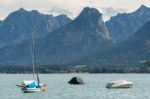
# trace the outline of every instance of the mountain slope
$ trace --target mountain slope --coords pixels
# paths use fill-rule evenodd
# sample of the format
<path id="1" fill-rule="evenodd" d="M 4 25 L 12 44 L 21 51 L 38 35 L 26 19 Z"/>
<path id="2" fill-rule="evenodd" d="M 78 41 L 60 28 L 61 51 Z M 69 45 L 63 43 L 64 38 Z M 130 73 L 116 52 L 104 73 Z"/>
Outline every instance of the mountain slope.
<path id="1" fill-rule="evenodd" d="M 87 7 L 83 9 L 83 10 L 77 18 L 65 26 L 57 30 L 50 33 L 44 40 L 44 42 L 49 42 L 49 44 L 44 51 L 44 52 L 48 52 L 42 54 L 41 57 L 46 55 L 50 58 L 46 58 L 54 64 L 59 63 L 66 63 L 82 56 L 89 53 L 93 53 L 94 51 L 95 50 L 106 45 L 110 43 L 110 39 L 109 34 L 102 19 L 102 14 L 96 9 Z M 42 59 L 45 60 L 47 59 Z M 46 50 L 47 49 L 49 50 Z M 47 54 L 48 53 L 50 54 Z M 53 58 L 54 57 L 56 58 Z"/>
<path id="2" fill-rule="evenodd" d="M 59 15 L 61 16 L 54 17 L 51 15 L 46 15 L 42 14 L 35 10 L 29 11 L 23 10 L 25 9 L 21 8 L 19 10 L 14 12 L 10 14 L 9 15 L 2 23 L 0 27 L 0 46 L 2 46 L 10 44 L 19 43 L 24 40 L 32 38 L 31 37 L 32 32 L 36 33 L 36 37 L 40 38 L 45 36 L 47 34 L 53 30 L 57 29 L 67 24 L 72 20 L 68 18 L 68 17 L 64 15 Z"/>
<path id="3" fill-rule="evenodd" d="M 139 30 L 132 36 L 126 40 L 116 44 L 117 45 L 110 46 L 103 50 L 91 55 L 85 57 L 75 62 L 80 62 L 77 64 L 85 64 L 95 66 L 105 66 L 103 67 L 112 66 L 136 66 L 140 64 L 141 64 L 142 61 L 146 61 L 150 59 L 150 26 L 150 21 L 147 23 Z"/>
<path id="4" fill-rule="evenodd" d="M 100 45 L 98 44 L 104 40 L 108 40 L 110 39 L 109 34 L 102 19 L 102 14 L 98 12 L 99 11 L 93 8 L 90 8 L 86 7 L 76 19 L 71 22 L 67 25 L 57 30 L 52 32 L 48 35 L 46 39 L 48 40 L 53 40 L 53 38 L 61 38 L 56 40 L 65 45 L 82 44 L 81 42 L 86 43 L 87 48 L 90 48 L 90 46 L 95 46 L 94 43 Z M 89 40 L 88 38 L 89 36 Z M 50 42 L 52 41 L 48 41 Z"/>
<path id="5" fill-rule="evenodd" d="M 92 53 L 96 50 L 103 47 L 104 46 L 111 43 L 110 37 L 105 25 L 102 19 L 102 15 L 97 9 L 86 7 L 77 18 L 66 25 L 56 30 L 54 30 L 48 34 L 45 38 L 39 39 L 36 42 L 36 47 L 37 59 L 39 63 L 48 64 L 66 64 L 69 62 L 79 58 L 90 53 Z M 25 42 L 17 45 L 5 47 L 5 48 L 0 49 L 1 55 L 0 59 L 1 63 L 8 64 L 6 63 L 19 64 L 26 64 L 30 59 L 30 45 L 29 40 Z"/>
<path id="6" fill-rule="evenodd" d="M 150 20 L 150 8 L 146 7 L 147 6 L 142 5 L 138 10 L 132 13 L 128 13 L 118 14 L 117 16 L 111 17 L 111 19 L 110 20 L 106 22 L 106 26 L 107 26 L 109 33 L 110 31 L 110 37 L 111 35 L 114 39 L 119 40 L 124 40 L 131 36 L 140 28 L 147 22 Z"/>

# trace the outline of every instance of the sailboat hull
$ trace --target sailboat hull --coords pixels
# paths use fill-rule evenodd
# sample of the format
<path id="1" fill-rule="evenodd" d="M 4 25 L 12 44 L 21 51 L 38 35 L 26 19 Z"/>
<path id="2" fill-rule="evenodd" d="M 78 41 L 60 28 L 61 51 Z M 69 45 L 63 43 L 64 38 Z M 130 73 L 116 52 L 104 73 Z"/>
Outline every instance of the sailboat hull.
<path id="1" fill-rule="evenodd" d="M 25 93 L 36 93 L 41 92 L 41 88 L 24 88 L 21 90 Z"/>

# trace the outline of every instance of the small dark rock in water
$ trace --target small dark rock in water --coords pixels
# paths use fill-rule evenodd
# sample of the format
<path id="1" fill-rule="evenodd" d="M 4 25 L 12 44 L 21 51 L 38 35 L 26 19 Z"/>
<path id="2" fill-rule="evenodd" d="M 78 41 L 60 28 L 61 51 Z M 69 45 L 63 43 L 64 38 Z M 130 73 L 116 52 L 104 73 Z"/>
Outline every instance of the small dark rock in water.
<path id="1" fill-rule="evenodd" d="M 67 83 L 72 84 L 85 84 L 85 82 L 81 79 L 83 78 L 81 78 L 77 76 L 78 77 L 74 77 Z"/>

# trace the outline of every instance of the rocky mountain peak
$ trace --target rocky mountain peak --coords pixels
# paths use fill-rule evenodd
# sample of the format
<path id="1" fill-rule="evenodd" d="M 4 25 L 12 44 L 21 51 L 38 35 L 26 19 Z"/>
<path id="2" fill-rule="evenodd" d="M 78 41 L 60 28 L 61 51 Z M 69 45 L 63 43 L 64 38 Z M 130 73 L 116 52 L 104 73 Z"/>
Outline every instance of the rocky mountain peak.
<path id="1" fill-rule="evenodd" d="M 109 34 L 106 27 L 102 17 L 102 14 L 95 8 L 85 7 L 79 15 L 73 22 L 77 24 L 78 28 L 86 29 L 91 30 L 95 30 L 96 35 L 98 35 L 102 38 L 105 39 L 103 38 L 108 39 L 109 37 L 110 39 Z"/>
<path id="2" fill-rule="evenodd" d="M 99 16 L 103 15 L 95 8 L 85 7 L 81 13 L 80 16 L 85 16 L 86 17 L 91 16 L 95 16 L 95 15 Z"/>
<path id="3" fill-rule="evenodd" d="M 144 5 L 140 5 L 142 6 L 138 9 L 147 9 L 148 7 Z"/>
<path id="4" fill-rule="evenodd" d="M 143 13 L 141 12 L 145 12 L 149 10 L 150 10 L 150 8 L 144 5 L 139 6 L 141 7 L 135 12 Z"/>
<path id="5" fill-rule="evenodd" d="M 117 40 L 124 40 L 130 37 L 131 36 L 138 30 L 147 22 L 150 20 L 150 8 L 145 6 L 146 5 L 141 5 L 141 7 L 135 11 L 131 13 L 126 13 L 120 14 L 111 18 L 110 20 L 106 22 L 106 25 L 111 36 Z"/>
<path id="6" fill-rule="evenodd" d="M 31 13 L 34 14 L 41 14 L 36 10 L 32 10 Z"/>
<path id="7" fill-rule="evenodd" d="M 31 38 L 31 34 L 33 31 L 36 32 L 36 37 L 41 38 L 39 37 L 44 37 L 46 35 L 50 32 L 63 26 L 67 24 L 71 21 L 67 16 L 65 18 L 61 16 L 60 16 L 58 20 L 57 18 L 51 15 L 42 14 L 36 10 L 28 11 L 23 8 L 21 8 L 11 13 L 1 22 L 0 23 L 0 31 L 1 35 L 0 40 L 0 46 L 5 46 L 6 44 L 10 44 L 19 43 L 27 39 L 29 39 Z M 4 24 L 1 24 L 2 23 Z"/>
<path id="8" fill-rule="evenodd" d="M 22 8 L 18 9 L 19 10 L 15 12 L 27 12 L 24 8 L 20 7 Z"/>
<path id="9" fill-rule="evenodd" d="M 78 20 L 87 21 L 91 23 L 97 23 L 99 19 L 103 18 L 102 17 L 102 14 L 96 9 L 95 8 L 85 7 L 83 10 L 76 19 Z"/>

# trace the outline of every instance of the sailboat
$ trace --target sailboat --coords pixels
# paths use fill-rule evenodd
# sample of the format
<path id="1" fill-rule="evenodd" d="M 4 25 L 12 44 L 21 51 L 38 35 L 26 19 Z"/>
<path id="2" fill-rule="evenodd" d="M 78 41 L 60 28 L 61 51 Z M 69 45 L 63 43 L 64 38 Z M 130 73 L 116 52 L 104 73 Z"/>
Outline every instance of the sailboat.
<path id="1" fill-rule="evenodd" d="M 37 70 L 35 67 L 37 66 L 36 57 L 35 51 L 35 47 L 34 44 L 35 46 L 34 39 L 34 34 L 32 31 L 32 39 L 31 46 L 32 44 L 31 49 L 32 59 L 33 73 L 33 79 L 35 79 L 35 74 L 36 76 L 36 80 L 31 80 L 27 81 L 29 80 L 25 81 L 24 82 L 23 84 L 25 85 L 21 87 L 23 87 L 21 90 L 25 93 L 33 93 L 38 92 L 45 91 L 45 87 L 44 89 L 45 85 L 46 84 L 40 84 L 40 81 Z"/>

